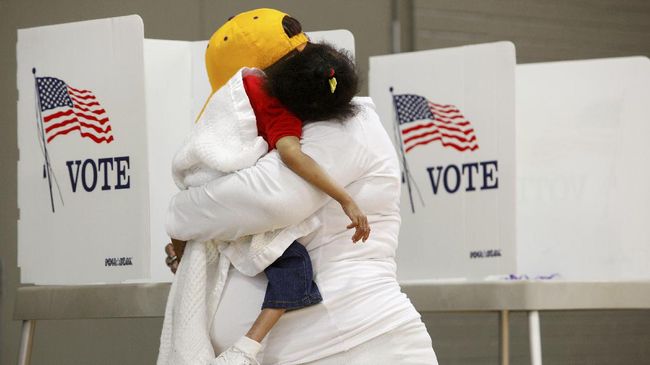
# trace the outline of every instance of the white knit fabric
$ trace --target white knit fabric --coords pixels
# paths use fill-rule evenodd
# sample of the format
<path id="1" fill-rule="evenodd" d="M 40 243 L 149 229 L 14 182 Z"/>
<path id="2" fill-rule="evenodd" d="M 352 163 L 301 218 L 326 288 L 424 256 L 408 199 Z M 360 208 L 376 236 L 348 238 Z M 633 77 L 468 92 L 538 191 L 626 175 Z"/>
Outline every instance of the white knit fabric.
<path id="1" fill-rule="evenodd" d="M 174 179 L 179 188 L 184 189 L 191 186 L 199 186 L 224 174 L 236 171 L 253 165 L 262 156 L 268 151 L 268 145 L 262 137 L 258 136 L 255 115 L 244 89 L 242 75 L 252 73 L 262 73 L 258 69 L 243 69 L 238 71 L 228 83 L 211 96 L 201 116 L 175 156 L 172 163 L 172 170 Z"/>
<path id="2" fill-rule="evenodd" d="M 261 272 L 281 255 L 293 241 L 314 231 L 319 224 L 318 218 L 312 218 L 297 225 L 251 236 L 246 236 L 231 242 L 211 242 L 189 241 L 173 281 L 166 306 L 157 365 L 200 365 L 214 363 L 215 354 L 209 338 L 210 325 L 217 308 L 231 263 L 243 275 L 254 276 Z M 243 85 L 243 75 L 261 71 L 253 69 L 242 69 L 224 86 L 211 96 L 202 115 L 174 158 L 172 169 L 174 180 L 181 189 L 201 186 L 225 174 L 249 167 L 267 152 L 268 144 L 257 134 L 256 119 Z"/>

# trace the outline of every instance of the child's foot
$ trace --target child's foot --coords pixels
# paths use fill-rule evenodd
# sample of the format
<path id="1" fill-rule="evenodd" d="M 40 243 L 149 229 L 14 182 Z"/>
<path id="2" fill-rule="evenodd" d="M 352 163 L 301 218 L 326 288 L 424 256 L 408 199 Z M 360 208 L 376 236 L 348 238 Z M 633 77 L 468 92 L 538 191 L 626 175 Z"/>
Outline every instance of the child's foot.
<path id="1" fill-rule="evenodd" d="M 211 365 L 260 365 L 256 359 L 256 356 L 261 347 L 261 344 L 245 336 L 243 336 L 233 345 L 220 354 L 215 360 L 211 362 Z"/>

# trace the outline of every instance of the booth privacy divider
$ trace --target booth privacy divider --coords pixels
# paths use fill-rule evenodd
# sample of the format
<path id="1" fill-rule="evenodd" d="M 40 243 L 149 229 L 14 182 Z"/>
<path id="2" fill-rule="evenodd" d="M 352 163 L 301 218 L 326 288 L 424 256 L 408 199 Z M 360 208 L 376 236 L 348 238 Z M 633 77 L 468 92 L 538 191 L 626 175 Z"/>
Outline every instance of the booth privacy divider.
<path id="1" fill-rule="evenodd" d="M 650 280 L 650 160 L 650 146 L 646 139 L 650 134 L 650 62 L 646 56 L 515 65 L 514 45 L 506 42 L 494 43 L 374 57 L 370 61 L 370 91 L 386 129 L 393 137 L 403 170 L 402 223 L 398 253 L 398 277 L 403 281 L 510 279 L 560 279 L 576 281 Z"/>

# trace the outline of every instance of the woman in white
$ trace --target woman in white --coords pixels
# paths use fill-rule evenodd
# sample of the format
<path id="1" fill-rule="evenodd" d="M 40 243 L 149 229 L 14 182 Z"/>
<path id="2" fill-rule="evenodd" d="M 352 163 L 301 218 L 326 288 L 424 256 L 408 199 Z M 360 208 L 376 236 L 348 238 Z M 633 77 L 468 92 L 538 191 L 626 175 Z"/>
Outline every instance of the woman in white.
<path id="1" fill-rule="evenodd" d="M 255 166 L 228 175 L 201 187 L 179 192 L 171 201 L 167 224 L 168 232 L 172 237 L 183 240 L 230 240 L 299 223 L 315 215 L 321 220 L 321 226 L 315 232 L 299 240 L 307 249 L 311 257 L 316 281 L 323 297 L 323 303 L 285 314 L 268 336 L 258 358 L 261 364 L 289 365 L 294 364 L 437 364 L 431 341 L 419 314 L 401 291 L 396 279 L 396 255 L 399 227 L 400 171 L 395 151 L 375 111 L 371 98 L 355 98 L 361 112 L 345 122 L 327 121 L 306 124 L 303 131 L 302 148 L 339 183 L 343 185 L 367 215 L 373 233 L 364 244 L 352 244 L 350 239 L 352 232 L 345 228 L 349 222 L 336 202 L 288 169 L 274 151 L 261 158 Z M 243 335 L 259 312 L 266 287 L 266 276 L 248 277 L 231 268 L 210 332 L 215 352 L 220 353 Z"/>

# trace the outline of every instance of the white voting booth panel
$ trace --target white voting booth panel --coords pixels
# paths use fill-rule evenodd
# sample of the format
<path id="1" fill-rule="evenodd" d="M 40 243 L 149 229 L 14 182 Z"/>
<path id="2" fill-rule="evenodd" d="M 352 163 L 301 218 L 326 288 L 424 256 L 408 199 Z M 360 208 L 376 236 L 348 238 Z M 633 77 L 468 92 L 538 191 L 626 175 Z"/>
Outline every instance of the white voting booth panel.
<path id="1" fill-rule="evenodd" d="M 18 123 L 18 204 L 20 211 L 18 226 L 18 264 L 21 269 L 21 283 L 83 283 L 99 281 L 115 282 L 149 275 L 149 178 L 147 170 L 147 140 L 142 46 L 143 26 L 139 16 L 117 18 L 19 30 L 17 49 Z"/>
<path id="2" fill-rule="evenodd" d="M 164 219 L 169 199 L 178 190 L 171 178 L 171 158 L 189 132 L 210 91 L 204 63 L 205 41 L 194 42 L 144 39 L 142 19 L 135 15 L 18 30 L 18 134 L 20 154 L 18 165 L 18 199 L 20 211 L 18 226 L 18 259 L 22 283 L 59 284 L 115 283 L 139 281 L 171 281 L 172 275 L 164 264 L 164 244 L 169 240 L 164 230 Z M 354 54 L 354 38 L 348 30 L 335 30 L 309 33 L 311 40 L 325 40 Z M 41 84 L 39 95 L 47 109 L 39 108 L 36 87 Z M 89 134 L 96 138 L 113 138 L 95 141 Z"/>
<path id="3" fill-rule="evenodd" d="M 148 131 L 148 155 L 150 159 L 148 163 L 148 171 L 151 181 L 149 206 L 150 222 L 150 237 L 151 257 L 150 278 L 156 281 L 170 281 L 173 275 L 163 263 L 166 255 L 163 249 L 164 244 L 169 241 L 163 226 L 168 203 L 171 197 L 178 189 L 171 178 L 171 161 L 176 150 L 180 147 L 184 136 L 188 134 L 197 115 L 210 92 L 210 87 L 203 64 L 198 62 L 196 55 L 202 54 L 207 42 L 193 42 L 144 39 L 144 62 L 146 110 Z"/>
<path id="4" fill-rule="evenodd" d="M 450 278 L 480 278 L 491 275 L 512 273 L 516 270 L 515 229 L 515 172 L 514 105 L 515 49 L 510 42 L 495 43 L 374 57 L 370 59 L 369 89 L 385 128 L 395 143 L 403 171 L 402 198 L 401 203 L 402 223 L 398 253 L 398 277 L 403 280 Z"/>
<path id="5" fill-rule="evenodd" d="M 617 280 L 650 279 L 650 143 L 650 61 L 645 57 L 571 61 L 522 65 L 517 67 L 517 219 L 518 271 L 532 276 L 556 274 L 566 280 Z"/>
<path id="6" fill-rule="evenodd" d="M 410 138 L 405 130 L 412 122 L 395 111 L 405 107 L 393 101 L 389 88 L 396 94 L 413 94 L 425 97 L 430 102 L 455 105 L 465 120 L 472 122 L 480 148 L 473 153 L 485 153 L 486 138 L 496 138 L 496 150 L 506 155 L 497 155 L 499 188 L 491 192 L 503 194 L 482 207 L 471 201 L 482 191 L 462 189 L 470 182 L 463 180 L 452 196 L 445 185 L 445 170 L 451 165 L 486 160 L 486 156 L 444 148 L 442 139 L 413 149 L 403 160 L 411 173 L 410 182 L 420 188 L 425 204 L 420 203 L 417 188 L 408 195 L 408 178 L 404 179 L 401 209 L 403 220 L 398 257 L 399 277 L 403 280 L 422 280 L 455 278 L 480 279 L 514 273 L 531 278 L 542 277 L 576 281 L 650 280 L 650 169 L 650 151 L 646 139 L 650 134 L 650 61 L 645 57 L 571 61 L 521 65 L 514 68 L 514 59 L 491 58 L 479 53 L 500 47 L 498 43 L 371 58 L 370 90 L 388 132 L 394 137 L 399 129 L 403 137 Z M 498 261 L 472 254 L 498 248 L 501 254 Z M 512 123 L 515 103 L 499 103 L 504 98 L 511 98 L 516 84 L 516 124 Z M 405 139 L 395 141 L 398 153 L 409 147 Z M 457 172 L 450 169 L 451 185 L 455 188 Z M 488 230 L 496 221 L 501 223 L 497 232 Z M 498 120 L 500 110 L 506 118 L 492 124 L 483 122 Z M 408 121 L 397 127 L 394 123 L 400 119 Z M 458 167 L 461 174 L 472 171 Z M 438 110 L 438 115 L 445 117 L 445 110 Z M 411 105 L 417 105 L 416 99 L 410 98 Z M 473 182 L 480 185 L 481 175 Z M 440 168 L 442 175 L 432 174 Z"/>

